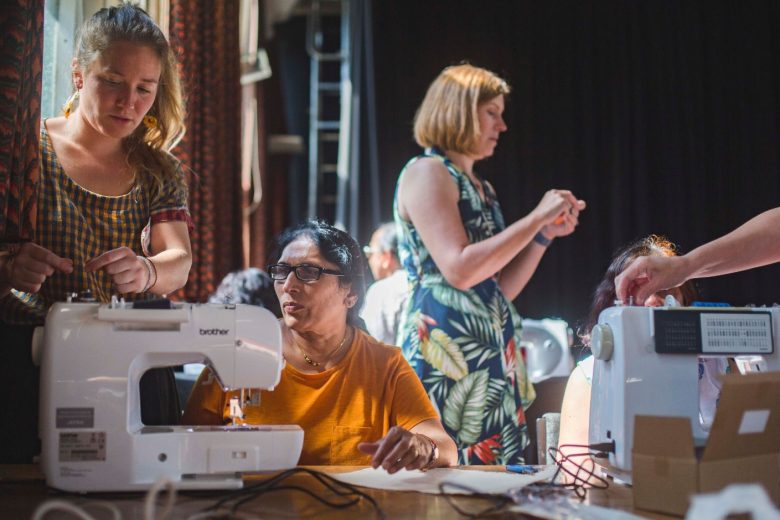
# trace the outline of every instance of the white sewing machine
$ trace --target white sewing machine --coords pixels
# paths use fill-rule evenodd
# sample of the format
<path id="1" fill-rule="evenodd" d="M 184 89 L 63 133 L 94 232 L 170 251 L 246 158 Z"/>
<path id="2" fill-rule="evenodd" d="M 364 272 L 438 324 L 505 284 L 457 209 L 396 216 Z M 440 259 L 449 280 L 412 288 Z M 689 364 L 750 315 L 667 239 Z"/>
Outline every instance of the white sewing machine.
<path id="1" fill-rule="evenodd" d="M 179 489 L 215 489 L 240 488 L 243 482 L 238 472 L 289 469 L 296 465 L 302 448 L 303 432 L 299 426 L 145 426 L 141 423 L 139 381 L 147 369 L 204 361 L 214 369 L 222 386 L 228 389 L 252 388 L 273 389 L 280 379 L 283 363 L 281 333 L 277 319 L 265 309 L 246 305 L 219 305 L 175 304 L 169 309 L 133 309 L 131 304 L 113 302 L 109 305 L 92 303 L 57 303 L 49 311 L 42 339 L 38 332 L 34 341 L 34 357 L 41 360 L 40 431 L 42 446 L 42 468 L 49 486 L 76 492 L 146 490 L 160 477 L 171 479 Z"/>
<path id="2" fill-rule="evenodd" d="M 605 468 L 608 473 L 631 484 L 631 459 L 635 415 L 690 417 L 694 439 L 705 440 L 708 436 L 699 419 L 698 357 L 713 357 L 758 355 L 763 356 L 762 370 L 780 370 L 780 339 L 780 307 L 764 308 L 689 308 L 619 306 L 605 309 L 591 335 L 591 346 L 594 356 L 589 433 L 589 444 L 614 442 L 614 449 Z"/>

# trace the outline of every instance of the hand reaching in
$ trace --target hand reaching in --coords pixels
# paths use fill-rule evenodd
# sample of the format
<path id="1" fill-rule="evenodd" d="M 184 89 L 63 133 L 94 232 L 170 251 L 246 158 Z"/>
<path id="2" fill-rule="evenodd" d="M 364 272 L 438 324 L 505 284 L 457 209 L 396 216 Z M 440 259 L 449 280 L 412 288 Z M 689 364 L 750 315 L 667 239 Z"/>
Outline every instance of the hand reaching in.
<path id="1" fill-rule="evenodd" d="M 73 270 L 73 260 L 60 257 L 51 251 L 32 242 L 22 244 L 16 254 L 0 266 L 0 285 L 5 285 L 20 291 L 37 293 L 46 279 L 58 271 L 70 274 Z"/>

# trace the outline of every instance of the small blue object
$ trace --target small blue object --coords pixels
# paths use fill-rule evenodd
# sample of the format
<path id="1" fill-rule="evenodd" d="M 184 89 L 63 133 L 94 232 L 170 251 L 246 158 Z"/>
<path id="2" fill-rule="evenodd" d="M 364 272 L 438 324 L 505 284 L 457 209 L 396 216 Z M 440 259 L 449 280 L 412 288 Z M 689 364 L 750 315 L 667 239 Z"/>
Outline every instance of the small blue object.
<path id="1" fill-rule="evenodd" d="M 694 301 L 691 305 L 691 307 L 731 307 L 730 303 L 720 302 L 712 302 Z"/>
<path id="2" fill-rule="evenodd" d="M 534 236 L 533 241 L 539 244 L 544 247 L 548 247 L 552 242 L 552 239 L 547 238 L 541 231 Z"/>
<path id="3" fill-rule="evenodd" d="M 522 474 L 536 474 L 539 470 L 535 466 L 529 465 L 506 465 L 506 471 L 510 472 Z"/>

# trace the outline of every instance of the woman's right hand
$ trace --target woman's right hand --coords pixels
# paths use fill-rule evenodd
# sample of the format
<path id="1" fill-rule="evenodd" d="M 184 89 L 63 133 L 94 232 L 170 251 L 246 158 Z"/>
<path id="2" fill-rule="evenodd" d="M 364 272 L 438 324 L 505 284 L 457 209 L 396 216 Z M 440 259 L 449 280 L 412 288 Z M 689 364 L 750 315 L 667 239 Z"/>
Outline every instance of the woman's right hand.
<path id="1" fill-rule="evenodd" d="M 585 201 L 577 199 L 570 190 L 566 190 L 552 189 L 547 191 L 537 206 L 533 211 L 538 217 L 542 226 L 550 224 L 559 224 L 563 222 L 569 214 L 578 215 L 580 211 L 584 209 L 586 205 Z"/>
<path id="2" fill-rule="evenodd" d="M 431 442 L 429 438 L 409 431 L 399 426 L 393 426 L 384 437 L 374 442 L 362 442 L 357 445 L 359 451 L 371 455 L 371 466 L 375 469 L 381 466 L 390 474 L 396 473 L 404 468 L 410 470 L 426 468 L 434 457 Z"/>
<path id="3" fill-rule="evenodd" d="M 20 246 L 16 254 L 0 261 L 0 286 L 4 286 L 25 292 L 35 293 L 39 291 L 45 280 L 57 271 L 70 274 L 73 270 L 73 264 L 72 260 L 60 257 L 47 249 L 31 242 L 26 242 Z"/>

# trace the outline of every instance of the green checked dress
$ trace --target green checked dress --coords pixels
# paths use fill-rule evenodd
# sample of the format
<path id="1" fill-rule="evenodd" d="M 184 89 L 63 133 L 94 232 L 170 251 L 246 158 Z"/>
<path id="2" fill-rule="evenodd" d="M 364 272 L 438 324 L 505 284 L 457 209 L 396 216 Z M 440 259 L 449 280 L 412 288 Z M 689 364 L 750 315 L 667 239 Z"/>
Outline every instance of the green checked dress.
<path id="1" fill-rule="evenodd" d="M 168 221 L 184 221 L 190 224 L 186 188 L 183 184 L 168 180 L 160 190 L 139 175 L 134 187 L 126 194 L 119 196 L 105 196 L 91 192 L 72 181 L 60 164 L 43 123 L 40 138 L 41 170 L 38 186 L 38 206 L 34 242 L 62 257 L 73 260 L 74 272 L 70 274 L 57 272 L 46 280 L 38 293 L 33 294 L 12 290 L 12 294 L 0 299 L 0 321 L 11 324 L 42 324 L 48 309 L 54 302 L 65 300 L 66 294 L 89 289 L 98 302 L 108 302 L 113 294 L 119 295 L 105 272 L 85 272 L 84 265 L 87 261 L 107 251 L 124 246 L 131 247 L 139 256 L 148 253 L 149 229 L 152 224 Z M 124 294 L 127 300 L 149 298 L 147 294 Z"/>
<path id="2" fill-rule="evenodd" d="M 527 439 L 524 409 L 530 405 L 536 394 L 527 376 L 524 362 L 518 351 L 521 320 L 514 307 L 504 296 L 498 285 L 497 275 L 463 291 L 451 286 L 438 269 L 414 226 L 399 216 L 396 194 L 394 216 L 399 231 L 399 255 L 410 284 L 409 304 L 401 323 L 398 341 L 405 356 L 420 377 L 430 398 L 438 409 L 446 430 L 458 445 L 460 464 L 512 464 L 522 462 Z M 492 187 L 483 181 L 486 200 L 484 204 L 469 178 L 436 149 L 427 149 L 423 155 L 412 159 L 400 174 L 399 181 L 410 164 L 422 157 L 435 157 L 442 161 L 460 192 L 458 206 L 464 228 L 471 244 L 487 239 L 505 228 L 503 217 Z"/>

